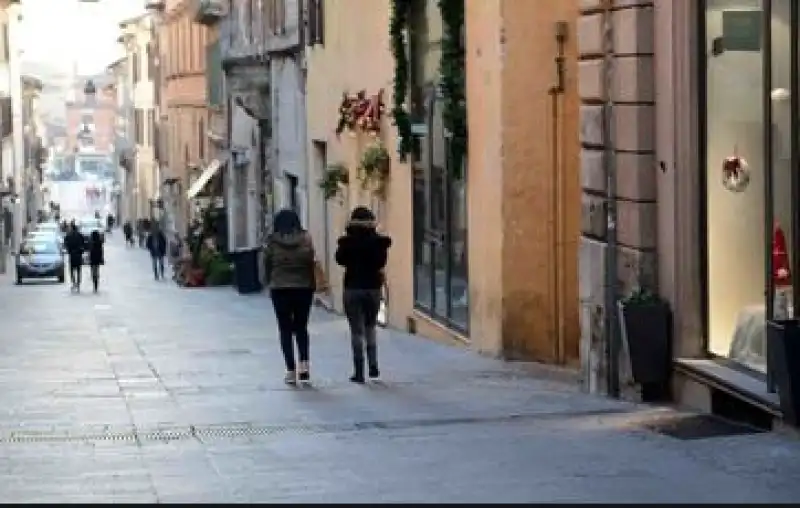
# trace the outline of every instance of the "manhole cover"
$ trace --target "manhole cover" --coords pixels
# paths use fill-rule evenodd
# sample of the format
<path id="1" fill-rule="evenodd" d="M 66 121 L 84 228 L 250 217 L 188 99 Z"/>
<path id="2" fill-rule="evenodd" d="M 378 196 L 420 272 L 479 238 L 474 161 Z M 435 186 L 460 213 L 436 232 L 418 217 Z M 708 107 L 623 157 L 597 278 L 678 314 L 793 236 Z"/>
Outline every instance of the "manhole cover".
<path id="1" fill-rule="evenodd" d="M 660 417 L 654 420 L 643 422 L 638 425 L 643 428 L 667 436 L 682 440 L 697 440 L 718 437 L 754 434 L 766 432 L 766 430 L 735 422 L 711 415 L 693 415 L 689 416 L 680 416 Z"/>

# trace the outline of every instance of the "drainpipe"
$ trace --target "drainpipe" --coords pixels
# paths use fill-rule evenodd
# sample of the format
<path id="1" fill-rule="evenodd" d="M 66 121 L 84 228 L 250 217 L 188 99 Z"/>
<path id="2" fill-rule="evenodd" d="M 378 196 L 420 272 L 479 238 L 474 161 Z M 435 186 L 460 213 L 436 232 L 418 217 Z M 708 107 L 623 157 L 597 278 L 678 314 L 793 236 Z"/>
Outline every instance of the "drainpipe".
<path id="1" fill-rule="evenodd" d="M 613 130 L 613 101 L 612 92 L 614 57 L 612 6 L 612 0 L 603 0 L 604 59 L 603 86 L 603 127 L 602 132 L 604 151 L 603 164 L 606 177 L 607 192 L 606 207 L 607 229 L 607 247 L 605 259 L 604 330 L 607 360 L 607 389 L 610 396 L 619 398 L 620 394 L 620 373 L 619 360 L 620 342 L 618 322 L 617 297 L 618 276 L 617 271 L 617 210 L 616 167 L 613 143 L 615 138 Z"/>
<path id="2" fill-rule="evenodd" d="M 553 323 L 555 338 L 554 356 L 556 362 L 560 364 L 566 361 L 564 349 L 564 329 L 562 299 L 562 290 L 564 286 L 562 261 L 562 250 L 564 243 L 562 221 L 564 204 L 562 199 L 563 177 L 561 147 L 560 97 L 565 93 L 565 46 L 568 34 L 568 24 L 564 21 L 557 21 L 555 27 L 556 55 L 554 59 L 556 70 L 556 84 L 551 87 L 549 91 L 551 98 L 552 153 L 553 161 L 552 169 L 553 189 L 552 210 L 554 234 L 554 251 L 552 267 L 551 291 L 553 302 Z"/>

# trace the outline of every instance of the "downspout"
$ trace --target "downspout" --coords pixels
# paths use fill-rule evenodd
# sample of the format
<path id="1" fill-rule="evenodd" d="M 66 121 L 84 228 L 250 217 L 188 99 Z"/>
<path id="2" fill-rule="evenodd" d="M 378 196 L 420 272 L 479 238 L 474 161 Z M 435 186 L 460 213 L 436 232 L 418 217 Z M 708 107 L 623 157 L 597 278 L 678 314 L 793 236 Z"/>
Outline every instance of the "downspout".
<path id="1" fill-rule="evenodd" d="M 604 333 L 606 349 L 607 371 L 607 385 L 608 395 L 618 398 L 620 394 L 620 371 L 619 362 L 620 340 L 618 332 L 617 289 L 618 284 L 617 263 L 617 190 L 615 157 L 613 143 L 615 138 L 613 130 L 613 101 L 612 92 L 614 55 L 612 5 L 612 0 L 603 0 L 603 12 L 604 64 L 603 73 L 603 121 L 602 138 L 604 149 L 603 165 L 606 178 L 607 193 L 606 206 L 607 231 L 606 233 L 607 245 L 605 260 L 604 309 Z"/>
<path id="2" fill-rule="evenodd" d="M 556 84 L 550 88 L 549 93 L 551 97 L 551 111 L 552 174 L 553 190 L 552 195 L 553 239 L 554 239 L 551 276 L 551 291 L 553 307 L 553 326 L 555 335 L 554 356 L 556 363 L 561 364 L 566 361 L 564 347 L 564 329 L 562 301 L 562 289 L 565 283 L 562 262 L 564 235 L 562 219 L 563 215 L 563 160 L 561 156 L 561 111 L 559 107 L 560 97 L 565 93 L 565 45 L 568 33 L 568 24 L 564 21 L 557 21 L 555 27 L 556 55 L 554 59 L 556 70 Z"/>

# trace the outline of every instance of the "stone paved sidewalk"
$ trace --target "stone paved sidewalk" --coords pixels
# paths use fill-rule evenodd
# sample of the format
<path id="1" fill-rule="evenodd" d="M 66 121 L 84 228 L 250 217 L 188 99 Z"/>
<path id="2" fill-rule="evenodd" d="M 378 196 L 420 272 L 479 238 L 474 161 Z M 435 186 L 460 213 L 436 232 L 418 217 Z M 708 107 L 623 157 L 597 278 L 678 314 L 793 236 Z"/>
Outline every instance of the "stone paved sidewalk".
<path id="1" fill-rule="evenodd" d="M 151 279 L 148 255 L 140 249 L 124 249 L 118 236 L 110 240 L 101 294 L 71 294 L 66 285 L 44 284 L 13 286 L 9 276 L 1 280 L 0 393 L 0 491 L 5 502 L 745 502 L 786 502 L 800 500 L 800 443 L 771 433 L 684 441 L 645 430 L 639 423 L 675 412 L 588 396 L 569 384 L 534 377 L 524 368 L 386 329 L 379 337 L 384 381 L 361 387 L 347 382 L 350 366 L 346 325 L 338 316 L 316 311 L 312 325 L 313 387 L 293 389 L 282 384 L 282 364 L 270 302 L 264 295 L 242 296 L 229 288 L 189 290 Z"/>

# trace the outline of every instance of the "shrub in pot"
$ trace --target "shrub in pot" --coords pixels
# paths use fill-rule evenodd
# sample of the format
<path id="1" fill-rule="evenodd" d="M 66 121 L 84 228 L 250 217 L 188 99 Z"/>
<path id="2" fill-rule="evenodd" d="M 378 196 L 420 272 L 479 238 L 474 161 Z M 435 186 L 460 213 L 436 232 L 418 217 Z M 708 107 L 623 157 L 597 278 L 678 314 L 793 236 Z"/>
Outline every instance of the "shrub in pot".
<path id="1" fill-rule="evenodd" d="M 663 390 L 667 389 L 671 370 L 672 352 L 672 316 L 669 304 L 655 293 L 645 288 L 639 288 L 619 302 L 619 308 L 622 340 L 626 343 L 630 359 L 633 379 L 645 389 L 649 389 L 655 386 Z"/>

